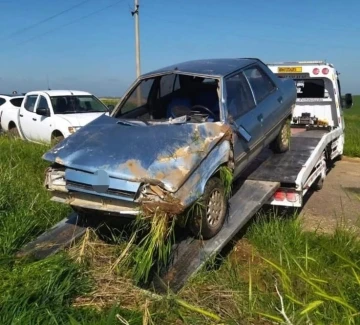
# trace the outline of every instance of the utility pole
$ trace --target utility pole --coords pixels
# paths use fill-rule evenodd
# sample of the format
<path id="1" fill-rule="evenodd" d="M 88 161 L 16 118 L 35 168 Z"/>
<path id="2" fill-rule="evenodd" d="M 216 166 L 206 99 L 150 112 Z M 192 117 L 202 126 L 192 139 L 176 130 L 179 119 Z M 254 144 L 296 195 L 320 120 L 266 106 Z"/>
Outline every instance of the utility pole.
<path id="1" fill-rule="evenodd" d="M 138 0 L 134 0 L 134 3 L 135 7 L 133 13 L 132 11 L 132 16 L 135 16 L 135 35 L 136 65 L 136 74 L 137 78 L 139 77 L 141 73 L 140 66 L 140 47 L 139 26 L 139 7 Z M 137 87 L 136 96 L 137 94 L 137 105 L 141 107 L 141 91 L 140 87 Z"/>
<path id="2" fill-rule="evenodd" d="M 139 7 L 138 0 L 134 0 L 135 2 L 135 8 L 133 12 L 132 11 L 132 16 L 135 16 L 135 36 L 136 56 L 136 73 L 137 77 L 139 77 L 141 73 L 140 66 L 140 46 L 139 27 Z"/>

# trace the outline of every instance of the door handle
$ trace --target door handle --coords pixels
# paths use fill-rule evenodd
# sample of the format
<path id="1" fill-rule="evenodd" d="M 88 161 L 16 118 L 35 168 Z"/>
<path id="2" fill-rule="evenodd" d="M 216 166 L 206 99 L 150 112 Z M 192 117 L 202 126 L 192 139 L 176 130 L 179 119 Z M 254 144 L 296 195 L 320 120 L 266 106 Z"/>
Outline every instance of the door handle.
<path id="1" fill-rule="evenodd" d="M 23 115 L 21 114 L 18 115 L 21 117 L 23 117 Z"/>
<path id="2" fill-rule="evenodd" d="M 277 99 L 279 103 L 282 103 L 283 101 L 283 97 L 281 96 Z"/>
<path id="3" fill-rule="evenodd" d="M 258 120 L 258 121 L 262 123 L 263 121 L 263 116 L 261 113 L 260 116 L 259 114 L 257 118 Z"/>
<path id="4" fill-rule="evenodd" d="M 38 119 L 35 118 L 31 118 L 35 121 Z"/>

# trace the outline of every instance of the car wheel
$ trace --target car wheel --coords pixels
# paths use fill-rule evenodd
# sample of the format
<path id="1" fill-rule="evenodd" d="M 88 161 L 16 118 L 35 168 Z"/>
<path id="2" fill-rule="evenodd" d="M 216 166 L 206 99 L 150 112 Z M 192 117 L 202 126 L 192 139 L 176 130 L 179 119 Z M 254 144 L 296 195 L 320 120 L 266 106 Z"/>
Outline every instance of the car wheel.
<path id="1" fill-rule="evenodd" d="M 8 130 L 10 137 L 15 138 L 19 138 L 20 136 L 19 132 L 16 126 L 13 127 Z"/>
<path id="2" fill-rule="evenodd" d="M 290 147 L 290 141 L 291 133 L 290 124 L 290 120 L 287 119 L 283 124 L 277 136 L 273 141 L 270 146 L 273 152 L 278 153 L 282 153 L 287 151 Z"/>
<path id="3" fill-rule="evenodd" d="M 204 193 L 201 199 L 196 203 L 189 220 L 189 227 L 194 236 L 209 239 L 215 236 L 221 229 L 224 223 L 227 211 L 227 200 L 223 183 L 218 177 L 211 177 L 208 181 L 205 187 Z"/>
<path id="4" fill-rule="evenodd" d="M 64 136 L 60 134 L 58 135 L 53 135 L 51 139 L 51 144 L 54 145 L 55 145 L 63 140 L 64 140 Z"/>

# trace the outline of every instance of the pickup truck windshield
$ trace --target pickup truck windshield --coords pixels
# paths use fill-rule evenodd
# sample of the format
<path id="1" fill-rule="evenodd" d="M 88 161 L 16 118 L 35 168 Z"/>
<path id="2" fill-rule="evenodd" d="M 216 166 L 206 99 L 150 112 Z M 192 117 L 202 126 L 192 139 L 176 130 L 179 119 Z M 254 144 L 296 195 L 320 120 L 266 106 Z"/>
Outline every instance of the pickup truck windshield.
<path id="1" fill-rule="evenodd" d="M 99 100 L 96 97 L 87 95 L 82 95 L 80 96 L 52 96 L 50 97 L 53 108 L 54 114 L 68 114 L 81 113 L 102 112 L 109 112 L 108 108 Z"/>

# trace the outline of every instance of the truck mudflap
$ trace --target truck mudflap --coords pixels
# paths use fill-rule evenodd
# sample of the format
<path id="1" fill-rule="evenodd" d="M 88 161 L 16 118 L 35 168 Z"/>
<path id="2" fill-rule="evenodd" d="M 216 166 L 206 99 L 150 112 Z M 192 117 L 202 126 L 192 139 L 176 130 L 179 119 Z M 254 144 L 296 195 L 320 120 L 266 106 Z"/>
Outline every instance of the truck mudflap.
<path id="1" fill-rule="evenodd" d="M 212 257 L 218 254 L 227 244 L 251 218 L 270 198 L 280 186 L 280 182 L 274 182 L 246 180 L 239 189 L 229 201 L 230 207 L 228 217 L 219 233 L 214 237 L 205 241 L 189 238 L 183 240 L 175 245 L 174 249 L 172 262 L 168 268 L 154 277 L 151 287 L 155 292 L 162 293 L 166 293 L 169 288 L 174 292 L 178 292 L 189 278 L 193 275 Z"/>

